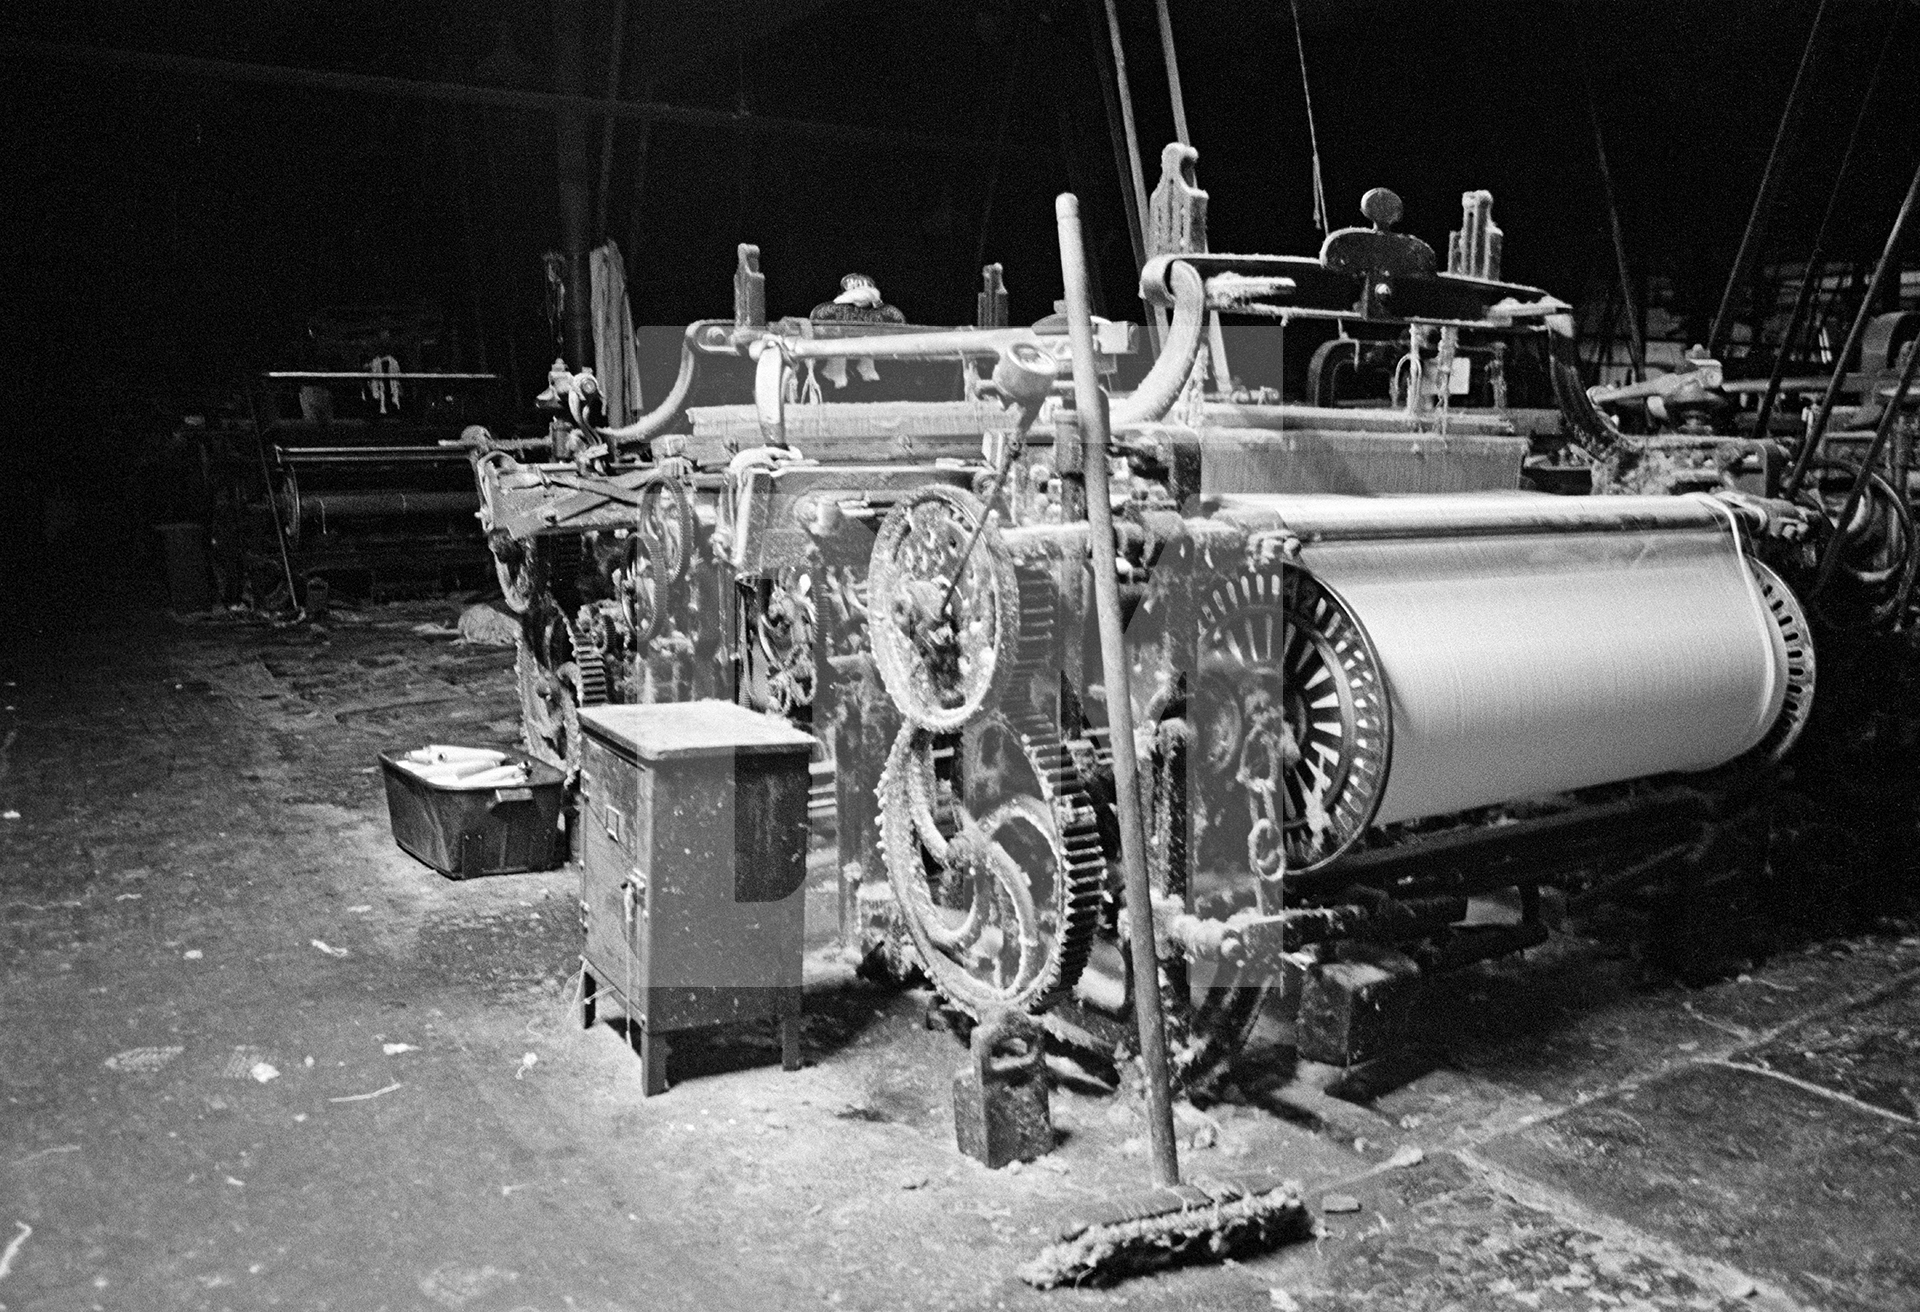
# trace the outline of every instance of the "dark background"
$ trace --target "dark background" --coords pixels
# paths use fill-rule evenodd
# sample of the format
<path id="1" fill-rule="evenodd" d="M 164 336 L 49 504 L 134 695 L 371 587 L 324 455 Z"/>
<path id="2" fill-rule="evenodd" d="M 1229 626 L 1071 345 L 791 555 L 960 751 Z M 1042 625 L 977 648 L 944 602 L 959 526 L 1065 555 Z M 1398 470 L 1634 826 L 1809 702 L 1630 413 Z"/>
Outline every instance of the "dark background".
<path id="1" fill-rule="evenodd" d="M 560 244 L 554 117 L 537 112 L 268 85 L 113 63 L 88 50 L 113 49 L 542 91 L 557 87 L 551 4 L 479 0 L 184 0 L 168 5 L 51 0 L 0 19 L 7 199 L 4 216 L 7 475 L 17 484 L 79 479 L 111 444 L 154 440 L 180 414 L 215 407 L 251 369 L 292 360 L 308 316 L 329 305 L 424 305 L 444 313 L 465 364 L 514 371 L 522 398 L 537 390 L 556 347 L 543 315 L 541 253 Z M 869 273 L 915 323 L 971 322 L 980 258 L 1004 262 L 1016 323 L 1045 315 L 1060 286 L 1051 201 L 1059 190 L 1081 191 L 1105 314 L 1139 319 L 1119 184 L 1097 72 L 1099 0 L 735 0 L 731 4 L 628 0 L 620 96 L 745 115 L 726 126 L 617 125 L 603 230 L 625 249 L 635 322 L 671 326 L 730 313 L 735 242 L 761 245 L 772 314 L 805 313 L 850 269 Z M 1356 222 L 1359 193 L 1386 184 L 1406 199 L 1405 228 L 1442 247 L 1466 188 L 1491 189 L 1505 234 L 1505 275 L 1575 299 L 1594 295 L 1614 273 L 1586 100 L 1604 125 L 1631 261 L 1673 280 L 1675 304 L 1698 336 L 1718 299 L 1817 7 L 1814 0 L 1406 3 L 1401 0 L 1298 0 L 1328 202 L 1334 225 Z M 1292 19 L 1285 0 L 1172 0 L 1172 16 L 1214 249 L 1312 252 L 1311 149 Z M 1804 253 L 1889 19 L 1902 14 L 1842 214 L 1839 255 L 1873 258 L 1920 150 L 1920 12 L 1906 0 L 1831 0 L 1801 146 L 1793 158 L 1771 254 Z M 1173 128 L 1151 3 L 1122 0 L 1126 50 L 1148 186 Z M 588 0 L 582 87 L 606 95 L 614 0 Z M 914 145 L 797 134 L 766 120 L 805 120 L 945 138 Z M 674 364 L 667 353 L 647 363 L 649 395 L 658 397 Z M 590 173 L 599 176 L 601 126 L 589 124 Z"/>

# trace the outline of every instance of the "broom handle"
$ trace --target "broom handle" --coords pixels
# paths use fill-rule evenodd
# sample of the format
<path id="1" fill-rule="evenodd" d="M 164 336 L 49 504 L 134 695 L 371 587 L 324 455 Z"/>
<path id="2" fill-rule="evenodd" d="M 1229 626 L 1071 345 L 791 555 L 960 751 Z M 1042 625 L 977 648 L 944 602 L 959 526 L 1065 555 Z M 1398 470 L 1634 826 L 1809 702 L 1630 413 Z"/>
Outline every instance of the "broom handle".
<path id="1" fill-rule="evenodd" d="M 1056 206 L 1085 486 L 1098 630 L 1112 750 L 1134 983 L 1133 996 L 1144 1068 L 1153 1172 L 1156 1185 L 1177 1186 L 1180 1178 L 1171 1107 L 1167 1051 L 1142 818 L 1139 805 L 1138 770 L 1123 637 L 1108 479 L 1108 419 L 1105 396 L 1097 373 L 1084 249 L 1076 197 L 1069 193 L 1058 196 Z"/>

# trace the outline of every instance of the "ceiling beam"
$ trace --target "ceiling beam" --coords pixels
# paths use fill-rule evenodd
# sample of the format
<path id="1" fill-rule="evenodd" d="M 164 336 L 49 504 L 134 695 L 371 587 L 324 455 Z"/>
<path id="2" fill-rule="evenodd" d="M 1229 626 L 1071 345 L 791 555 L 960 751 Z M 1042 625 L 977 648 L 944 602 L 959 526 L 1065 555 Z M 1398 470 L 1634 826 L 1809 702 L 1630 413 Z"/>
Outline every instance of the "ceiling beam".
<path id="1" fill-rule="evenodd" d="M 569 95 L 348 72 L 231 61 L 178 54 L 23 40 L 7 43 L 28 62 L 57 62 L 99 68 L 122 68 L 227 81 L 399 99 L 461 104 L 547 114 L 567 112 L 730 132 L 756 132 L 896 150 L 950 154 L 983 154 L 993 149 L 990 141 L 960 137 L 881 130 L 833 123 L 579 95 Z"/>

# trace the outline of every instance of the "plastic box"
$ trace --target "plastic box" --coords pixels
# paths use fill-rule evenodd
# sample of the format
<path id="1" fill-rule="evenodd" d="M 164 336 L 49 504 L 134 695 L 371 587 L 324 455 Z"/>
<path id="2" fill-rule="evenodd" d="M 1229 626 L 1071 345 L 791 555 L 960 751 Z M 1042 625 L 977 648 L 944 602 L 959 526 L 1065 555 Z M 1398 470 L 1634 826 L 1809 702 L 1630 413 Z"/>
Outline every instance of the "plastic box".
<path id="1" fill-rule="evenodd" d="M 508 753 L 508 762 L 525 762 L 531 771 L 528 785 L 504 788 L 467 788 L 433 783 L 404 768 L 397 759 L 405 752 L 382 752 L 379 757 L 384 774 L 392 834 L 399 847 L 444 875 L 457 878 L 551 870 L 565 863 L 566 839 L 558 821 L 566 798 L 563 772 L 518 753 Z"/>

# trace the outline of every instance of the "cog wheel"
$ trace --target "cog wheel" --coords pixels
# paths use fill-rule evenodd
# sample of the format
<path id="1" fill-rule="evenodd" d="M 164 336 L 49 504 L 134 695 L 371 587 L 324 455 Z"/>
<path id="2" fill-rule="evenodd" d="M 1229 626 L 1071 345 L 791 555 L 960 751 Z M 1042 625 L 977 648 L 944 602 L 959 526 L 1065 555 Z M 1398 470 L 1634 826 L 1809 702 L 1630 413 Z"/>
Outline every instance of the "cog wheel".
<path id="1" fill-rule="evenodd" d="M 582 707 L 605 705 L 608 700 L 608 680 L 605 657 L 598 651 L 576 650 L 576 667 L 577 705 Z"/>
<path id="2" fill-rule="evenodd" d="M 676 479 L 660 478 L 646 484 L 642 492 L 638 516 L 637 534 L 643 541 L 657 578 L 665 585 L 677 583 L 684 577 L 692 557 L 696 527 L 694 510 L 685 488 Z"/>
<path id="3" fill-rule="evenodd" d="M 1015 682 L 1026 676 L 1051 674 L 1054 670 L 1055 634 L 1060 602 L 1051 569 L 1045 564 L 1023 563 L 1015 568 L 1016 595 L 1018 599 L 1018 621 L 1015 644 Z"/>
<path id="4" fill-rule="evenodd" d="M 580 621 L 569 626 L 574 665 L 576 702 L 578 706 L 594 706 L 607 704 L 609 691 L 608 666 L 604 636 L 598 632 L 591 614 L 583 611 Z"/>
<path id="5" fill-rule="evenodd" d="M 958 489 L 936 485 L 923 488 L 889 512 L 876 537 L 869 568 L 869 635 L 881 681 L 909 723 L 934 731 L 953 732 L 985 712 L 1006 688 L 1016 658 L 1020 609 L 1017 581 L 1006 549 L 979 498 Z"/>
<path id="6" fill-rule="evenodd" d="M 976 1018 L 995 1007 L 1042 1011 L 1064 997 L 1085 965 L 1099 919 L 1106 867 L 1090 801 L 1064 745 L 1040 715 L 989 712 L 958 735 L 938 735 L 909 722 L 896 738 L 879 782 L 881 849 L 908 934 L 931 980 L 950 1001 Z"/>
<path id="7" fill-rule="evenodd" d="M 632 643 L 636 649 L 643 647 L 659 627 L 661 602 L 664 585 L 656 568 L 653 554 L 640 534 L 631 532 L 621 545 L 620 563 L 613 568 L 611 577 L 617 601 L 632 635 Z"/>

